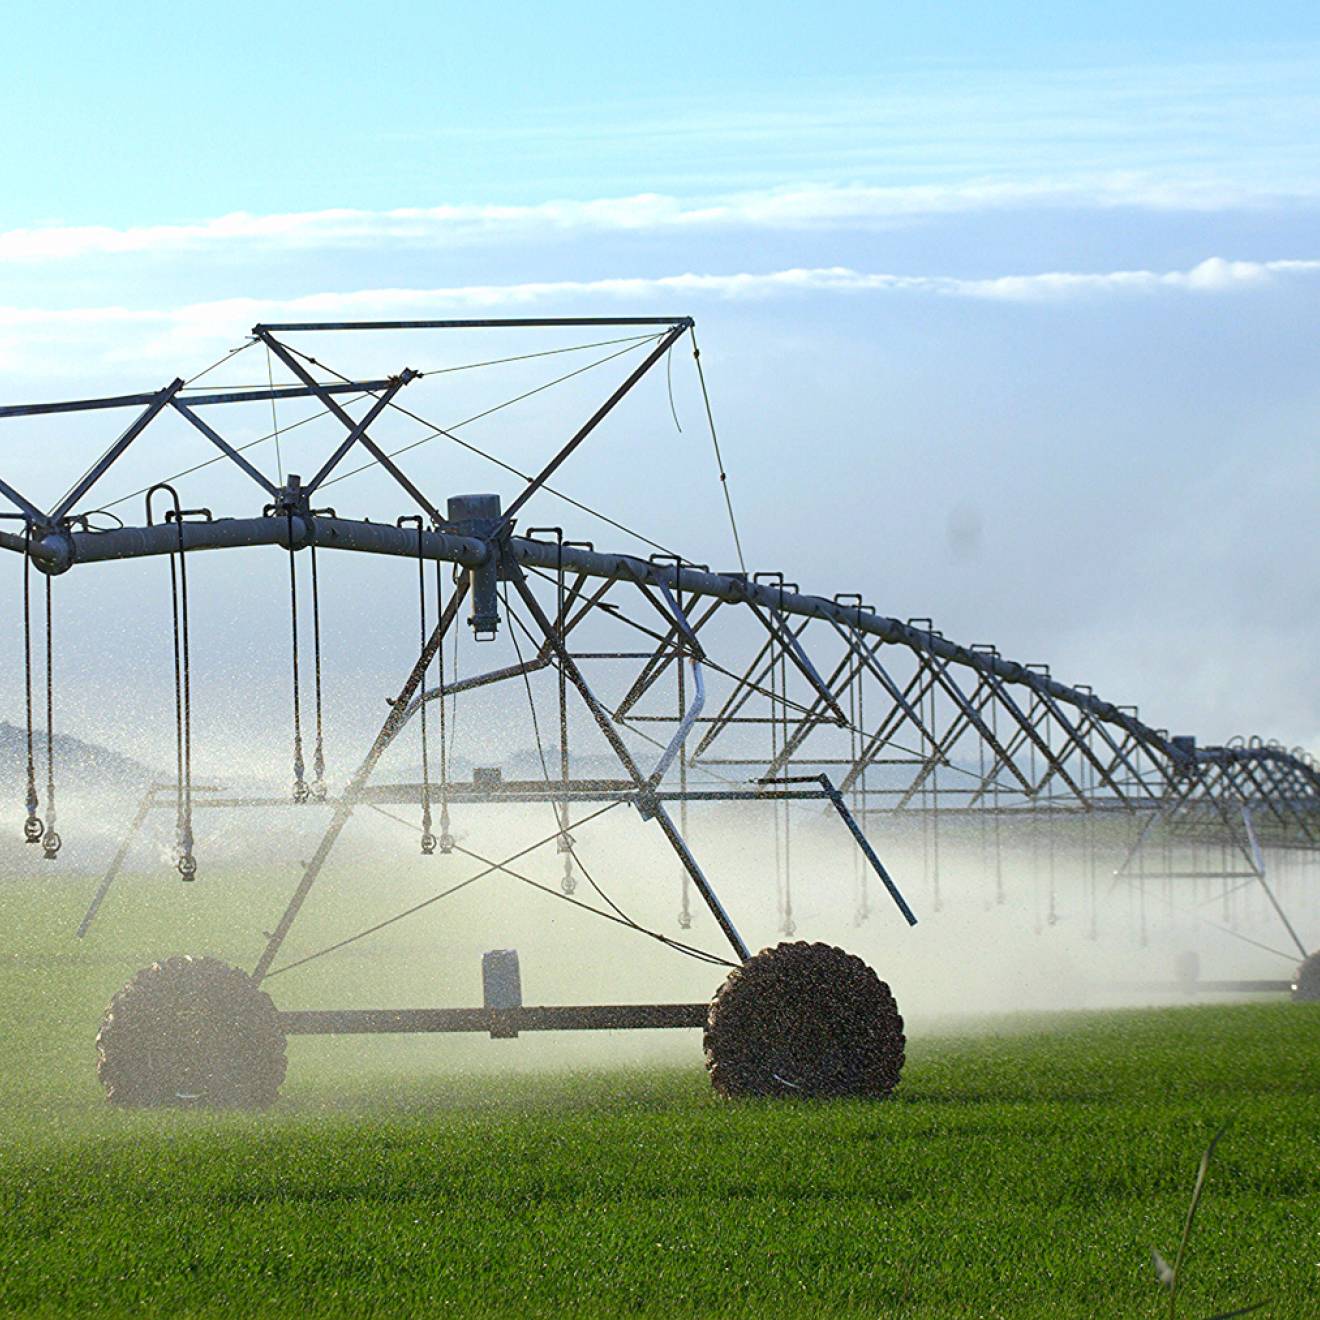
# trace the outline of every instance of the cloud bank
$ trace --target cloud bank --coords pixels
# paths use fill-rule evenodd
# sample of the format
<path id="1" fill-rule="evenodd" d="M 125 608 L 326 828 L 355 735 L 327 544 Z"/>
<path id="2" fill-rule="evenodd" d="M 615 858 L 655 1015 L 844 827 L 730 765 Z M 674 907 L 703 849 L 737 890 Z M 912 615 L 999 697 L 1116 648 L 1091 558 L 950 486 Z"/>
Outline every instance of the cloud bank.
<path id="1" fill-rule="evenodd" d="M 309 294 L 286 299 L 236 298 L 205 301 L 168 309 L 110 306 L 55 309 L 0 306 L 0 327 L 14 329 L 105 324 L 150 326 L 171 323 L 181 329 L 226 325 L 231 337 L 259 319 L 310 319 L 325 315 L 418 314 L 453 308 L 520 308 L 549 303 L 574 304 L 582 300 L 608 300 L 650 304 L 689 297 L 746 300 L 801 294 L 909 293 L 1003 301 L 1040 301 L 1088 295 L 1147 294 L 1162 292 L 1223 293 L 1259 287 L 1320 272 L 1320 258 L 1255 261 L 1211 257 L 1186 270 L 1157 271 L 1141 269 L 1100 272 L 1042 272 L 967 279 L 953 276 L 870 273 L 843 266 L 793 268 L 763 273 L 701 274 L 469 285 L 434 288 L 381 288 Z"/>
<path id="2" fill-rule="evenodd" d="M 975 278 L 866 272 L 847 267 L 801 267 L 761 273 L 683 273 L 670 276 L 467 285 L 435 288 L 376 288 L 269 299 L 250 297 L 202 301 L 174 307 L 139 308 L 117 305 L 58 308 L 0 306 L 0 373 L 48 376 L 53 352 L 78 355 L 82 365 L 160 364 L 173 369 L 191 354 L 232 348 L 259 321 L 439 318 L 451 314 L 566 314 L 607 305 L 628 311 L 685 314 L 700 302 L 748 302 L 793 297 L 860 297 L 875 296 L 956 298 L 990 303 L 1047 304 L 1099 298 L 1226 295 L 1275 286 L 1320 275 L 1320 258 L 1255 261 L 1211 257 L 1186 270 L 1057 271 Z"/>
<path id="3" fill-rule="evenodd" d="M 327 250 L 387 245 L 399 247 L 506 242 L 515 237 L 740 228 L 796 230 L 881 226 L 919 218 L 980 211 L 1049 208 L 1180 210 L 1210 211 L 1311 197 L 1305 193 L 1271 196 L 1216 182 L 1172 182 L 1129 171 L 1079 179 L 1028 182 L 987 179 L 956 183 L 889 186 L 807 184 L 696 200 L 656 193 L 586 200 L 557 200 L 528 205 L 450 205 L 379 210 L 345 208 L 263 215 L 240 212 L 190 223 L 117 227 L 52 224 L 0 231 L 0 263 L 54 262 L 120 255 L 167 255 L 213 250 Z"/>

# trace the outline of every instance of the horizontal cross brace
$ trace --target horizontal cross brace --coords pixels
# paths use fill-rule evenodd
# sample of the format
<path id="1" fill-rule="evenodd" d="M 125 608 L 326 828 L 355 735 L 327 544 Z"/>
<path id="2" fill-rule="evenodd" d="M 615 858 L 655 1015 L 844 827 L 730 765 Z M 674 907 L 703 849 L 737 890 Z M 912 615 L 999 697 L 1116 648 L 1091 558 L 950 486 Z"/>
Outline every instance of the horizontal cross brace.
<path id="1" fill-rule="evenodd" d="M 685 316 L 671 317 L 630 317 L 524 318 L 417 320 L 346 322 L 261 323 L 253 327 L 252 333 L 259 336 L 266 332 L 379 331 L 386 330 L 583 327 L 640 326 L 692 326 L 692 318 Z"/>
<path id="2" fill-rule="evenodd" d="M 219 391 L 186 395 L 182 400 L 190 407 L 229 403 L 254 402 L 308 397 L 318 393 L 342 394 L 380 392 L 393 383 L 387 379 L 358 382 L 341 382 L 319 386 L 316 390 L 306 386 L 284 386 L 262 389 Z M 0 406 L 0 418 L 57 414 L 148 406 L 159 396 L 157 392 L 47 403 L 6 405 Z"/>
<path id="3" fill-rule="evenodd" d="M 522 782 L 510 781 L 488 786 L 468 782 L 424 785 L 419 783 L 369 786 L 355 798 L 358 803 L 380 805 L 417 805 L 427 797 L 434 803 L 443 797 L 452 803 L 476 804 L 579 801 L 584 802 L 628 802 L 638 800 L 638 791 L 631 781 L 540 781 Z M 653 800 L 661 802 L 820 800 L 826 796 L 820 789 L 749 789 L 696 789 L 655 792 Z M 193 803 L 194 810 L 282 807 L 297 807 L 302 811 L 318 805 L 332 808 L 340 804 L 340 799 L 330 797 L 319 803 L 294 801 L 291 797 L 245 796 L 233 797 L 196 798 Z M 177 809 L 173 799 L 162 796 L 150 804 L 154 809 Z"/>
<path id="4" fill-rule="evenodd" d="M 291 1035 L 486 1032 L 499 1037 L 526 1031 L 556 1031 L 697 1028 L 706 1025 L 709 1003 L 668 1004 L 527 1006 L 512 1008 L 306 1010 L 281 1012 L 278 1019 L 284 1032 Z"/>

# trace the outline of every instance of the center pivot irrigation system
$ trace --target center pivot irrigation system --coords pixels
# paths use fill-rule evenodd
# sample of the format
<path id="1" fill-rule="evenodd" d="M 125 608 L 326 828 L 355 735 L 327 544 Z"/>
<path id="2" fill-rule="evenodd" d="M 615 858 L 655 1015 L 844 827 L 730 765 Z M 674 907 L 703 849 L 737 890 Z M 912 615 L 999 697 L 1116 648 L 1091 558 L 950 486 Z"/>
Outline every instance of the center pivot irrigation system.
<path id="1" fill-rule="evenodd" d="M 867 837 L 877 826 L 919 841 L 930 904 L 940 908 L 940 848 L 979 850 L 1002 903 L 1005 847 L 1025 829 L 1077 854 L 1089 879 L 1084 901 L 1095 934 L 1101 888 L 1097 858 L 1114 853 L 1105 881 L 1139 893 L 1143 939 L 1148 909 L 1173 911 L 1174 882 L 1191 881 L 1198 907 L 1215 900 L 1228 929 L 1245 886 L 1266 901 L 1302 959 L 1291 985 L 1297 998 L 1320 998 L 1320 961 L 1303 943 L 1270 881 L 1275 859 L 1308 859 L 1320 845 L 1320 772 L 1306 753 L 1256 741 L 1209 747 L 1149 726 L 1137 714 L 983 646 L 956 645 L 925 621 L 881 616 L 860 595 L 810 596 L 778 573 L 747 573 L 724 484 L 740 570 L 720 573 L 663 550 L 648 557 L 602 552 L 554 527 L 517 529 L 530 500 L 556 498 L 603 519 L 549 483 L 640 380 L 695 330 L 687 317 L 464 320 L 257 325 L 242 348 L 261 347 L 291 383 L 215 388 L 177 379 L 154 393 L 0 408 L 0 418 L 126 410 L 133 420 L 53 507 L 44 510 L 0 478 L 13 530 L 0 530 L 0 547 L 23 556 L 23 656 L 27 695 L 26 840 L 53 861 L 59 854 L 52 750 L 54 582 L 68 570 L 110 560 L 167 556 L 172 595 L 177 779 L 149 790 L 77 933 L 86 936 L 152 809 L 174 809 L 178 873 L 195 879 L 194 811 L 290 805 L 329 813 L 322 836 L 249 973 L 208 957 L 167 959 L 139 973 L 113 1000 L 98 1037 L 98 1071 L 112 1101 L 130 1104 L 269 1104 L 284 1078 L 287 1034 L 560 1030 L 702 1027 L 713 1085 L 724 1095 L 887 1095 L 898 1082 L 906 1040 L 891 990 L 861 959 L 826 944 L 794 941 L 790 810 L 815 802 L 854 843 L 854 920 L 863 922 L 880 890 L 910 925 L 917 918 Z M 483 959 L 484 1004 L 471 1008 L 277 1010 L 264 983 L 368 936 L 491 874 L 510 877 L 697 959 L 731 969 L 712 1002 L 524 1006 L 516 955 L 500 950 Z M 523 357 L 624 344 L 602 361 L 634 353 L 629 374 L 535 473 L 525 473 L 405 408 L 398 397 L 422 372 L 366 380 L 340 376 L 286 338 L 330 332 L 624 330 L 628 337 Z M 281 798 L 233 797 L 192 782 L 192 692 L 188 573 L 196 551 L 275 546 L 288 556 L 294 673 L 293 794 Z M 420 649 L 365 757 L 340 792 L 326 787 L 322 718 L 318 552 L 327 549 L 416 561 Z M 355 811 L 415 808 L 423 854 L 467 857 L 481 869 L 430 898 L 324 949 L 282 960 L 286 939 Z M 143 524 L 109 526 L 92 490 L 155 420 L 180 417 L 262 491 L 259 516 L 222 517 L 185 507 L 170 481 L 146 488 Z M 625 803 L 673 849 L 681 879 L 679 929 L 690 930 L 698 903 L 707 909 L 732 954 L 725 957 L 640 925 L 612 901 L 584 863 L 576 835 Z M 753 954 L 689 843 L 688 810 L 698 803 L 741 803 L 773 822 L 780 945 Z M 337 433 L 314 477 L 269 476 L 217 426 L 225 405 L 306 400 Z M 450 734 L 462 696 L 509 684 L 508 712 L 525 708 L 543 769 L 540 778 L 514 781 L 492 767 L 455 777 Z M 376 437 L 387 414 L 426 426 L 421 440 L 451 440 L 519 479 L 516 495 L 451 494 L 442 512 Z M 535 805 L 554 813 L 546 836 L 499 859 L 464 849 L 451 831 L 451 811 Z M 390 475 L 410 509 L 393 524 L 342 517 L 322 504 L 350 456 Z M 316 735 L 308 782 L 301 715 L 297 564 L 304 553 L 310 572 Z M 39 794 L 34 743 L 34 582 L 44 580 L 47 791 Z M 421 782 L 375 783 L 381 757 L 410 725 L 420 731 Z M 508 637 L 515 661 L 460 676 L 456 659 L 464 621 L 476 642 Z M 558 889 L 525 875 L 522 859 L 545 847 L 563 857 Z M 613 762 L 612 774 L 571 744 L 584 723 Z M 552 681 L 554 713 L 538 719 L 533 677 Z M 1058 917 L 1052 870 L 1047 923 Z M 580 877 L 599 901 L 578 895 Z"/>

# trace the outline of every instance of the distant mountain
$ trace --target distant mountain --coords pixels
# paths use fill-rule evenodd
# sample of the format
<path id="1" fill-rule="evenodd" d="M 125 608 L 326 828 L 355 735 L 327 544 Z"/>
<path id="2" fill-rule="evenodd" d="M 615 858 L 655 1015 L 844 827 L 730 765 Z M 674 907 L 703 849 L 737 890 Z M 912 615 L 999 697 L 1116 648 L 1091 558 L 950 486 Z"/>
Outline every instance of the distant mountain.
<path id="1" fill-rule="evenodd" d="M 57 790 L 75 794 L 142 790 L 147 784 L 162 780 L 161 774 L 132 759 L 100 746 L 57 732 L 53 740 Z M 0 792 L 5 798 L 22 797 L 25 790 L 26 764 L 26 733 L 21 727 L 0 720 Z M 34 759 L 37 771 L 39 792 L 45 790 L 45 733 L 39 730 L 34 739 Z"/>

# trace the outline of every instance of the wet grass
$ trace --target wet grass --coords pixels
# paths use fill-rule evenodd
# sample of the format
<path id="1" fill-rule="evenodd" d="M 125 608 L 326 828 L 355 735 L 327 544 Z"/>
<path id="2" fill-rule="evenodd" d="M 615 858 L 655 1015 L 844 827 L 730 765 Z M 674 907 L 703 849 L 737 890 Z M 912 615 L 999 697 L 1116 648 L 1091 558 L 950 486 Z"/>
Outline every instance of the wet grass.
<path id="1" fill-rule="evenodd" d="M 63 936 L 44 953 L 25 937 L 20 955 L 0 961 L 0 1309 L 10 1313 L 603 1315 L 1158 1316 L 1168 1305 L 1151 1269 L 1151 1249 L 1174 1253 L 1200 1153 L 1225 1118 L 1234 1122 L 1217 1151 L 1179 1288 L 1179 1314 L 1195 1318 L 1270 1296 L 1270 1316 L 1320 1315 L 1320 1009 L 1272 1003 L 1005 1019 L 985 1030 L 916 1040 L 901 1091 L 886 1105 L 720 1104 L 709 1094 L 693 1039 L 691 1067 L 518 1075 L 445 1071 L 447 1042 L 293 1041 L 285 1096 L 270 1114 L 118 1113 L 103 1105 L 91 1074 L 90 1036 L 108 990 L 124 978 L 115 958 L 70 951 Z M 36 920 L 9 903 L 8 928 Z"/>

